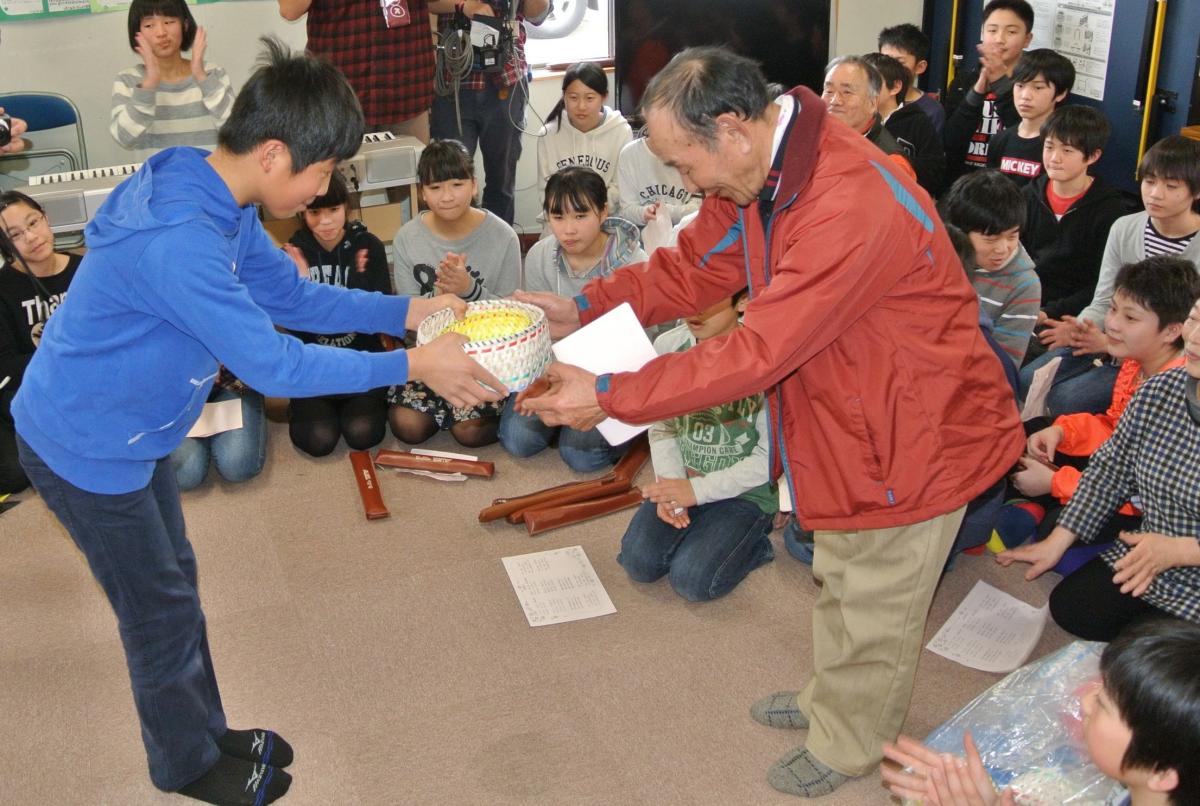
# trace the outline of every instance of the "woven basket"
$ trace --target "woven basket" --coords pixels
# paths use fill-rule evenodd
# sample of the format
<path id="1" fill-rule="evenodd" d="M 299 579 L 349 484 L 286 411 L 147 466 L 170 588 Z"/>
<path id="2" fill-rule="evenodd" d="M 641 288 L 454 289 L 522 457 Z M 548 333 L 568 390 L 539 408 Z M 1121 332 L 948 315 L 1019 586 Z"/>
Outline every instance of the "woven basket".
<path id="1" fill-rule="evenodd" d="M 531 324 L 515 332 L 498 334 L 490 338 L 470 341 L 463 347 L 466 353 L 494 375 L 512 392 L 521 391 L 541 375 L 552 360 L 549 326 L 543 311 L 538 307 L 510 300 L 486 300 L 468 303 L 467 318 L 507 312 L 525 314 Z M 455 322 L 451 309 L 443 309 L 427 317 L 419 324 L 416 332 L 418 345 L 427 344 L 449 330 Z"/>

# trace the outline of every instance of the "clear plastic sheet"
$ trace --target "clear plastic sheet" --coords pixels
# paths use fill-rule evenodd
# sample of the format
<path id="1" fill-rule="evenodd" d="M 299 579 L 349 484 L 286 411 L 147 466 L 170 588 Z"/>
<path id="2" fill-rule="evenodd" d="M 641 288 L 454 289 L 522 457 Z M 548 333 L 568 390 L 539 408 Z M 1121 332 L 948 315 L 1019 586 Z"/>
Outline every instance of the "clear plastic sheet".
<path id="1" fill-rule="evenodd" d="M 1112 806 L 1125 800 L 1125 791 L 1119 784 L 1103 775 L 1090 761 L 1082 744 L 1081 692 L 1099 676 L 1099 656 L 1105 644 L 1076 641 L 1049 655 L 1016 670 L 981 694 L 928 736 L 925 743 L 934 750 L 962 756 L 964 732 L 970 730 L 984 764 L 997 788 L 1013 787 L 1019 806 Z"/>

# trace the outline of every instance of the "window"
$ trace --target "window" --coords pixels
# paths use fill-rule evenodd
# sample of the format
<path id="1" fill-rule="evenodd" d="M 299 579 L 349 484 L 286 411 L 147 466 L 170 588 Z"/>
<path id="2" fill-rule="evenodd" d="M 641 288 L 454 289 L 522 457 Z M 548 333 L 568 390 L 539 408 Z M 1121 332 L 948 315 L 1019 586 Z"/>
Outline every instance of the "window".
<path id="1" fill-rule="evenodd" d="M 535 67 L 558 64 L 568 64 L 580 61 L 601 61 L 612 59 L 611 14 L 611 0 L 553 0 L 553 12 L 540 26 L 527 26 L 526 54 L 528 62 Z"/>

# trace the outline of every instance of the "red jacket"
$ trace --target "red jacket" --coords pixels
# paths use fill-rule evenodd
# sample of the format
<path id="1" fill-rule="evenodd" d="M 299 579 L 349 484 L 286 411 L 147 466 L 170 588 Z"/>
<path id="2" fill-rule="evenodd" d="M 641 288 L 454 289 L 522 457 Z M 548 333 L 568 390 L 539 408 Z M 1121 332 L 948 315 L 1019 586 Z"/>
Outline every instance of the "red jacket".
<path id="1" fill-rule="evenodd" d="M 657 323 L 693 314 L 749 285 L 752 293 L 741 328 L 686 351 L 658 357 L 637 372 L 603 376 L 596 381 L 600 406 L 611 415 L 634 424 L 658 421 L 766 390 L 771 418 L 773 475 L 785 470 L 800 520 L 808 528 L 835 530 L 886 528 L 916 523 L 953 511 L 984 491 L 1014 464 L 1025 444 L 1013 397 L 998 360 L 980 333 L 978 302 L 928 195 L 907 177 L 899 175 L 880 151 L 847 127 L 829 121 L 819 97 L 801 87 L 790 93 L 801 107 L 789 137 L 767 241 L 756 202 L 745 208 L 715 196 L 705 199 L 697 219 L 682 231 L 676 248 L 658 250 L 648 263 L 631 265 L 588 285 L 577 301 L 583 323 L 628 300 L 643 323 Z"/>

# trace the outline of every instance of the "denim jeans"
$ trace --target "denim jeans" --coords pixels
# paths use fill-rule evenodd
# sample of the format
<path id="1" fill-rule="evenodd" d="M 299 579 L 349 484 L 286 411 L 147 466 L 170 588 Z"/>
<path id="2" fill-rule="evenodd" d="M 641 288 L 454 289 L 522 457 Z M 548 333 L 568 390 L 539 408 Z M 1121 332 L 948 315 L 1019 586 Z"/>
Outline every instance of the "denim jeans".
<path id="1" fill-rule="evenodd" d="M 208 647 L 205 618 L 199 600 L 195 555 L 187 538 L 175 477 L 168 458 L 159 459 L 148 487 L 112 496 L 84 491 L 60 477 L 18 435 L 18 446 L 23 467 L 40 496 L 70 534 L 114 609 L 124 649 L 152 782 L 162 790 L 175 790 L 204 774 L 221 755 L 215 741 L 227 727 Z"/>
<path id="2" fill-rule="evenodd" d="M 241 395 L 227 390 L 221 390 L 209 399 L 212 403 L 241 397 L 243 427 L 202 438 L 187 438 L 171 453 L 170 458 L 180 490 L 190 490 L 201 484 L 207 475 L 211 459 L 219 473 L 226 481 L 235 483 L 249 480 L 261 472 L 265 464 L 267 431 L 263 396 L 256 392 L 248 390 Z"/>
<path id="3" fill-rule="evenodd" d="M 1096 355 L 1072 356 L 1070 348 L 1059 348 L 1047 352 L 1020 370 L 1021 400 L 1027 395 L 1035 372 L 1055 357 L 1063 357 L 1046 400 L 1049 411 L 1047 416 L 1051 419 L 1063 414 L 1084 412 L 1089 413 L 1103 413 L 1111 403 L 1112 389 L 1120 368 L 1107 359 L 1100 367 L 1095 366 Z"/>
<path id="4" fill-rule="evenodd" d="M 538 417 L 519 414 L 513 407 L 514 395 L 506 403 L 502 411 L 498 431 L 498 439 L 506 451 L 519 458 L 526 458 L 537 454 L 547 448 L 557 432 L 560 456 L 570 469 L 580 472 L 590 472 L 609 467 L 623 455 L 625 446 L 611 446 L 597 430 L 580 431 L 563 426 L 546 426 Z"/>
<path id="5" fill-rule="evenodd" d="M 431 136 L 435 139 L 455 139 L 462 142 L 473 157 L 477 147 L 481 150 L 485 180 L 481 206 L 511 225 L 515 216 L 515 189 L 516 167 L 522 151 L 521 135 L 524 127 L 526 100 L 525 89 L 520 83 L 509 88 L 502 98 L 500 90 L 490 84 L 483 90 L 461 90 L 458 97 L 463 130 L 459 132 L 454 96 L 435 96 L 430 115 Z"/>
<path id="6" fill-rule="evenodd" d="M 681 530 L 658 519 L 655 503 L 645 502 L 637 510 L 622 540 L 618 561 L 636 582 L 653 582 L 667 575 L 674 590 L 688 601 L 706 601 L 724 596 L 752 571 L 775 558 L 769 536 L 774 516 L 764 512 L 755 504 L 740 497 L 689 507 L 690 524 Z"/>

